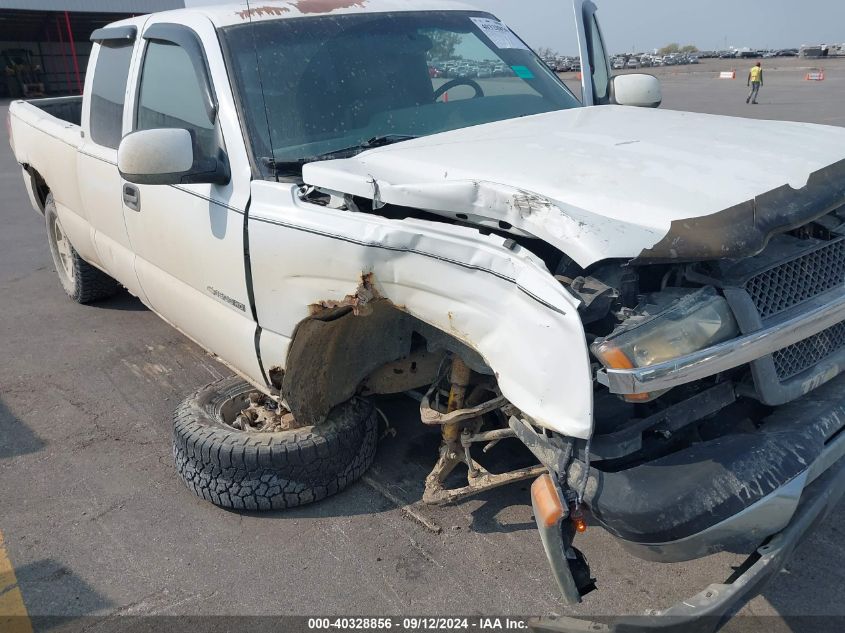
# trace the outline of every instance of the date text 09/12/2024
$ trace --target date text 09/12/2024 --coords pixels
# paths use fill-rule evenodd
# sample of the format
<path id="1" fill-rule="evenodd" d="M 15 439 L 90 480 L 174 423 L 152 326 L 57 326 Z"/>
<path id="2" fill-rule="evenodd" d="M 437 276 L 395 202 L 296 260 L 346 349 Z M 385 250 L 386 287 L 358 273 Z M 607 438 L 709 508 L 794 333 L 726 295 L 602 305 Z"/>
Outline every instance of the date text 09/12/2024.
<path id="1" fill-rule="evenodd" d="M 478 631 L 483 632 L 505 630 L 528 630 L 528 625 L 526 620 L 518 618 L 500 617 L 477 617 L 473 618 L 459 617 L 452 618 L 434 617 L 404 617 L 400 618 L 382 617 L 373 618 L 359 617 L 351 618 L 308 618 L 308 629 L 317 631 L 324 630 L 347 630 L 370 631 L 397 630 L 410 633 L 416 631 Z"/>

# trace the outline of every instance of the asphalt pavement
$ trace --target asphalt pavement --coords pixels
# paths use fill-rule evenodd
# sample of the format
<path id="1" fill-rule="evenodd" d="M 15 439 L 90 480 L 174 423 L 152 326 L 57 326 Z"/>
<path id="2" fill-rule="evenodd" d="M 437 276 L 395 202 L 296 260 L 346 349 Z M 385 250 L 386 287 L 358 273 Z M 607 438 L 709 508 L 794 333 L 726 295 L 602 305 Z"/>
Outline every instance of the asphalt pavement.
<path id="1" fill-rule="evenodd" d="M 95 306 L 78 306 L 64 297 L 53 269 L 42 217 L 31 209 L 3 127 L 0 141 L 0 529 L 29 615 L 98 616 L 209 614 L 232 615 L 582 614 L 586 615 L 639 614 L 668 606 L 729 575 L 744 557 L 727 553 L 688 563 L 664 565 L 633 559 L 602 529 L 592 526 L 578 541 L 598 579 L 598 590 L 574 610 L 561 606 L 532 517 L 527 483 L 516 484 L 448 508 L 430 508 L 419 504 L 424 476 L 435 462 L 438 432 L 421 426 L 415 402 L 400 397 L 379 403 L 394 428 L 382 439 L 375 465 L 364 480 L 325 502 L 291 511 L 263 514 L 223 511 L 193 496 L 175 475 L 170 448 L 171 412 L 183 397 L 229 371 L 125 293 Z M 746 106 L 744 80 L 718 80 L 709 64 L 693 73 L 659 69 L 665 92 L 664 107 L 714 113 L 845 125 L 845 61 L 828 64 L 825 82 L 806 82 L 797 61 L 767 73 L 760 106 Z M 840 506 L 800 549 L 765 592 L 742 611 L 742 615 L 845 615 L 841 592 L 845 582 L 845 506 Z M 766 631 L 804 630 L 800 620 L 768 621 Z M 517 459 L 507 447 L 500 447 L 502 459 Z"/>

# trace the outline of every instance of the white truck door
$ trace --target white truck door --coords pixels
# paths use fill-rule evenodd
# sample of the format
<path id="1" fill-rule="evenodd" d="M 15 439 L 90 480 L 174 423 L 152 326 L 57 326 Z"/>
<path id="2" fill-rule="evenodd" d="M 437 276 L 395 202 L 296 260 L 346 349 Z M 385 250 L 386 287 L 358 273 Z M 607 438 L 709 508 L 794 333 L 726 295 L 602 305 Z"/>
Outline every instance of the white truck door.
<path id="1" fill-rule="evenodd" d="M 597 5 L 591 0 L 573 0 L 582 72 L 582 101 L 585 106 L 599 105 L 609 103 L 610 99 L 610 63 L 597 16 Z"/>
<path id="2" fill-rule="evenodd" d="M 117 166 L 117 149 L 123 135 L 124 106 L 137 32 L 136 26 L 102 28 L 91 35 L 95 43 L 92 53 L 91 70 L 87 75 L 82 119 L 83 138 L 77 154 L 80 196 L 86 216 L 90 224 L 99 265 L 128 289 L 133 295 L 141 296 L 141 291 L 134 269 L 134 256 L 124 222 L 121 198 L 121 180 Z"/>
<path id="3" fill-rule="evenodd" d="M 133 131 L 164 128 L 186 129 L 193 135 L 195 152 L 226 156 L 233 174 L 228 184 L 140 185 L 122 181 L 123 211 L 130 239 L 136 255 L 135 269 L 150 307 L 177 328 L 258 384 L 266 384 L 256 351 L 256 325 L 248 284 L 244 245 L 244 218 L 249 198 L 251 174 L 231 93 L 225 82 L 215 87 L 212 77 L 227 77 L 213 26 L 207 19 L 191 15 L 176 24 L 166 22 L 167 14 L 152 17 L 141 35 L 141 59 L 131 93 Z M 202 42 L 216 43 L 207 49 Z"/>

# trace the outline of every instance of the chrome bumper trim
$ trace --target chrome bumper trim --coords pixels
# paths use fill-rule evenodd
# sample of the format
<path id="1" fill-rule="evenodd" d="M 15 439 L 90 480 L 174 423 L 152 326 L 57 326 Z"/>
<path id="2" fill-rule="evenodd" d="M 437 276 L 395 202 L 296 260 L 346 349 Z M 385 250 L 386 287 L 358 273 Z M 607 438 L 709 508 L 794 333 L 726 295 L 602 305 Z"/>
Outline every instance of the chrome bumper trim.
<path id="1" fill-rule="evenodd" d="M 689 383 L 748 363 L 812 336 L 845 320 L 845 293 L 826 304 L 772 326 L 684 356 L 647 367 L 628 369 L 602 369 L 597 374 L 597 380 L 608 387 L 613 394 L 633 394 L 654 392 Z"/>

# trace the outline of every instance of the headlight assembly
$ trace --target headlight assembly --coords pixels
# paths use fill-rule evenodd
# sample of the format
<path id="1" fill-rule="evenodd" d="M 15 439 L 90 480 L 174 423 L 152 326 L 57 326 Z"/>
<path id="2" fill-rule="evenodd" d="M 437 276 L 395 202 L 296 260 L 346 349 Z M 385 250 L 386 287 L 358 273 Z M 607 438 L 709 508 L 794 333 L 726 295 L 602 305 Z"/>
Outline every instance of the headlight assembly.
<path id="1" fill-rule="evenodd" d="M 654 306 L 643 306 L 639 315 L 632 318 L 606 338 L 597 340 L 591 347 L 593 353 L 606 368 L 623 369 L 649 366 L 680 357 L 736 337 L 739 333 L 738 326 L 726 300 L 719 295 L 713 287 L 708 286 L 699 290 L 690 291 L 671 302 L 668 306 L 650 314 L 644 312 L 650 308 L 653 312 Z M 637 402 L 652 400 L 665 392 L 626 395 L 626 400 Z M 665 303 L 665 293 L 659 293 L 654 297 L 659 299 L 663 294 Z"/>

